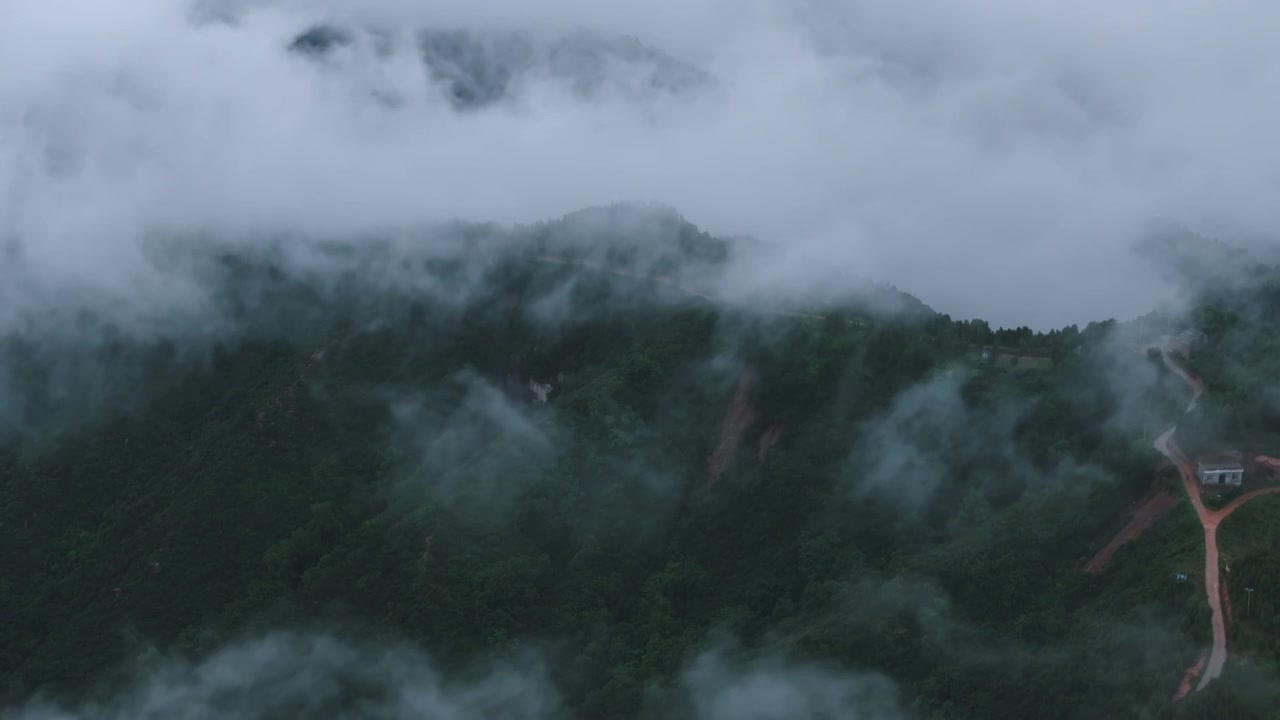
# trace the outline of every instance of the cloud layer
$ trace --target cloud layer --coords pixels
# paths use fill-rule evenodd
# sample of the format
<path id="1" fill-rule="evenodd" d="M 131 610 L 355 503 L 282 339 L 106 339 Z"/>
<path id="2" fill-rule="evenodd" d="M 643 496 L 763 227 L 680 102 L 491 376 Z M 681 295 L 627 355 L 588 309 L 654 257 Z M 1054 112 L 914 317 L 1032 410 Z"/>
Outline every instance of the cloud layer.
<path id="1" fill-rule="evenodd" d="M 403 647 L 377 647 L 347 643 L 329 636 L 277 633 L 255 640 L 227 645 L 195 664 L 157 659 L 144 680 L 112 698 L 71 709 L 36 701 L 4 714 L 14 720 L 69 720 L 86 717 L 123 720 L 141 717 L 169 717 L 199 720 L 287 717 L 304 718 L 392 718 L 423 717 L 458 720 L 501 717 L 516 720 L 537 720 L 570 717 L 544 663 L 532 652 L 514 656 L 460 682 L 441 673 L 425 655 Z M 894 682 L 878 674 L 855 675 L 824 667 L 763 660 L 746 667 L 729 661 L 720 651 L 708 649 L 684 668 L 677 692 L 650 710 L 653 717 L 696 718 L 700 720 L 840 717 L 855 720 L 898 720 L 905 717 Z"/>
<path id="2" fill-rule="evenodd" d="M 556 716 L 561 702 L 542 666 L 532 658 L 519 658 L 496 666 L 470 683 L 449 682 L 419 653 L 400 647 L 378 649 L 344 643 L 330 637 L 280 634 L 224 647 L 197 664 L 163 662 L 140 683 L 108 701 L 71 710 L 34 702 L 11 716 L 18 720 L 69 720 L 82 717 L 109 718 L 169 717 L 191 719 L 295 717 L 300 718 L 384 718 L 427 717 L 455 720 L 494 717 L 531 720 Z"/>
<path id="3" fill-rule="evenodd" d="M 1087 2 L 1068 9 L 1043 3 L 933 1 L 908 8 L 889 2 L 674 2 L 592 4 L 574 1 L 433 3 L 171 2 L 144 0 L 109 9 L 83 0 L 54 0 L 0 8 L 0 67 L 21 69 L 0 74 L 0 246 L 55 287 L 87 287 L 110 293 L 174 291 L 155 278 L 141 239 L 160 233 L 246 238 L 255 233 L 344 233 L 452 219 L 529 222 L 615 201 L 663 201 L 717 234 L 749 233 L 783 248 L 782 260 L 741 269 L 750 277 L 803 285 L 834 268 L 895 283 L 946 313 L 1042 327 L 1139 313 L 1174 291 L 1128 250 L 1150 221 L 1171 218 L 1228 239 L 1268 239 L 1279 212 L 1271 198 L 1280 148 L 1270 138 L 1277 119 L 1280 52 L 1264 30 L 1280 20 L 1280 9 L 1266 2 Z M 714 87 L 695 96 L 577 95 L 553 78 L 534 75 L 506 104 L 458 113 L 428 75 L 408 30 L 427 26 L 514 29 L 550 36 L 576 29 L 628 34 L 714 75 Z M 387 30 L 391 49 L 354 48 L 317 63 L 284 51 L 295 35 L 319 20 Z"/>

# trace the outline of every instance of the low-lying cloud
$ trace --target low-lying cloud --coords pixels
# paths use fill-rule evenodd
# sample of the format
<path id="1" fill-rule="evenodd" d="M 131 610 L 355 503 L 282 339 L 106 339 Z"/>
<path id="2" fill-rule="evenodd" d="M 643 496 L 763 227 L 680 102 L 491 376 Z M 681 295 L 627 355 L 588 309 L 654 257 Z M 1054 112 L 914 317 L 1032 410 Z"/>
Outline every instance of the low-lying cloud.
<path id="1" fill-rule="evenodd" d="M 1259 1 L 1087 3 L 1065 10 L 1039 3 L 935 2 L 909 8 L 888 2 L 656 2 L 598 5 L 572 0 L 458 3 L 138 2 L 106 8 L 79 0 L 8 4 L 0 12 L 0 66 L 17 70 L 0 75 L 0 241 L 5 257 L 66 291 L 166 296 L 141 248 L 154 235 L 245 237 L 261 233 L 344 234 L 454 219 L 527 223 L 615 201 L 663 201 L 717 234 L 748 233 L 783 248 L 778 261 L 741 267 L 743 282 L 805 283 L 834 268 L 892 282 L 947 313 L 1043 327 L 1139 313 L 1177 291 L 1129 250 L 1152 220 L 1171 218 L 1228 240 L 1269 238 L 1278 212 L 1267 190 L 1275 184 L 1279 50 L 1265 30 L 1280 20 L 1280 8 Z M 575 31 L 622 33 L 707 72 L 715 82 L 694 94 L 578 93 L 544 72 L 521 81 L 511 100 L 460 113 L 428 74 L 411 32 L 422 27 L 515 30 L 548 36 Z M 385 30 L 392 42 L 315 61 L 285 48 L 316 21 Z"/>
<path id="2" fill-rule="evenodd" d="M 903 707 L 896 684 L 889 677 L 876 673 L 854 674 L 818 664 L 786 664 L 776 660 L 765 659 L 747 663 L 734 663 L 721 652 L 711 651 L 701 655 L 688 666 L 682 678 L 681 689 L 690 712 L 687 717 L 699 720 L 779 720 L 785 718 L 846 718 L 850 720 L 903 720 L 911 716 Z"/>
<path id="3" fill-rule="evenodd" d="M 471 513 L 503 513 L 568 446 L 567 433 L 551 412 L 535 413 L 536 406 L 522 409 L 512 398 L 518 394 L 537 397 L 531 385 L 514 385 L 512 397 L 473 373 L 462 373 L 434 396 L 404 398 L 392 405 L 394 428 L 394 451 L 404 457 L 405 492 L 418 497 L 426 496 L 454 510 L 461 509 Z"/>
<path id="4" fill-rule="evenodd" d="M 118 694 L 72 708 L 37 700 L 4 714 L 13 720 L 127 719 L 157 717 L 197 720 L 272 718 L 354 718 L 369 719 L 419 717 L 458 720 L 505 718 L 512 720 L 544 720 L 573 717 L 544 661 L 534 652 L 518 653 L 464 677 L 441 671 L 425 654 L 406 646 L 351 642 L 330 636 L 281 632 L 219 648 L 201 661 L 157 660 L 141 668 L 134 684 Z M 853 720 L 898 720 L 906 717 L 895 682 L 876 673 L 855 674 L 816 664 L 796 664 L 769 657 L 746 662 L 732 660 L 716 648 L 692 658 L 676 680 L 674 692 L 644 710 L 656 717 L 696 720 L 846 718 Z"/>
<path id="5" fill-rule="evenodd" d="M 1012 472 L 1014 468 L 1024 473 L 1030 467 L 1019 454 L 1013 440 L 1013 428 L 1025 410 L 1012 403 L 991 408 L 975 408 L 961 394 L 966 371 L 952 369 L 908 388 L 895 397 L 890 407 L 866 424 L 849 459 L 856 480 L 855 491 L 859 496 L 873 494 L 886 498 L 904 508 L 918 508 L 927 504 L 940 488 L 953 482 L 966 464 L 984 460 Z"/>
<path id="6" fill-rule="evenodd" d="M 410 648 L 351 644 L 331 637 L 280 633 L 221 648 L 199 663 L 166 662 L 140 678 L 132 688 L 115 697 L 72 710 L 35 701 L 10 716 L 16 720 L 68 720 L 85 717 L 127 720 L 157 717 L 197 720 L 271 718 L 355 718 L 370 719 L 420 717 L 460 720 L 497 717 L 526 720 L 557 717 L 562 703 L 542 664 L 532 657 L 516 658 L 496 665 L 469 683 L 447 678 L 425 657 Z"/>

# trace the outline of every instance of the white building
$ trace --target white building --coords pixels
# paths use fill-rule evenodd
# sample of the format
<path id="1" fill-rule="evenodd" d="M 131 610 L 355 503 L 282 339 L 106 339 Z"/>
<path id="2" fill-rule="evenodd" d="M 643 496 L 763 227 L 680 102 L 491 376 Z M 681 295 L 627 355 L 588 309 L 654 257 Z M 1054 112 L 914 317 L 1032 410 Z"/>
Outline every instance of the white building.
<path id="1" fill-rule="evenodd" d="M 1187 346 L 1194 347 L 1204 344 L 1207 340 L 1206 334 L 1199 330 L 1192 328 L 1182 331 L 1178 336 L 1178 341 Z"/>
<path id="2" fill-rule="evenodd" d="M 1197 464 L 1197 476 L 1202 485 L 1218 485 L 1223 484 L 1239 486 L 1242 482 L 1243 469 L 1241 464 L 1237 461 L 1222 459 L 1202 459 Z"/>

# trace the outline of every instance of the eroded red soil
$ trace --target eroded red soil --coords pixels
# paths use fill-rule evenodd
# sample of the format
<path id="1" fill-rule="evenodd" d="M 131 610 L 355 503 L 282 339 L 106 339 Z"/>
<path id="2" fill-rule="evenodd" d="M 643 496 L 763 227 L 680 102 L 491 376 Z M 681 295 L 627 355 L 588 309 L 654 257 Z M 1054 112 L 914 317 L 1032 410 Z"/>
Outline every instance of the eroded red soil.
<path id="1" fill-rule="evenodd" d="M 1275 473 L 1280 474 L 1280 459 L 1264 455 L 1259 455 L 1255 458 L 1255 462 L 1259 465 L 1268 469 Z"/>
<path id="2" fill-rule="evenodd" d="M 748 368 L 742 374 L 725 415 L 718 444 L 708 459 L 708 469 L 709 485 L 714 485 L 728 468 L 740 444 L 743 433 L 756 418 L 758 413 L 751 403 L 750 396 L 755 380 L 754 372 Z"/>
<path id="3" fill-rule="evenodd" d="M 1154 486 L 1137 504 L 1128 523 L 1102 548 L 1089 561 L 1084 568 L 1085 573 L 1097 574 L 1103 571 L 1120 548 L 1136 540 L 1144 534 L 1177 504 L 1178 497 L 1175 493 Z"/>
<path id="4" fill-rule="evenodd" d="M 762 434 L 759 441 L 758 458 L 759 462 L 764 462 L 770 449 L 779 442 L 786 427 L 779 423 L 774 423 Z"/>
<path id="5" fill-rule="evenodd" d="M 1187 669 L 1172 699 L 1176 702 L 1181 700 L 1190 693 L 1194 686 L 1196 681 L 1204 670 L 1208 659 L 1207 654 L 1201 654 L 1195 663 Z"/>

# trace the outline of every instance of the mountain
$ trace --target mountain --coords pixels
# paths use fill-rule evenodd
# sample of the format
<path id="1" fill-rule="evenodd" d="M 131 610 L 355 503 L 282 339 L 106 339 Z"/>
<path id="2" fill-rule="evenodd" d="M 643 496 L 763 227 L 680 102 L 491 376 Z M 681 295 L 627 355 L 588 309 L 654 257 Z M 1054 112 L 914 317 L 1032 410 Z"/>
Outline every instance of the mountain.
<path id="1" fill-rule="evenodd" d="M 1114 338 L 1111 322 L 1041 334 L 949 319 L 883 286 L 906 310 L 856 294 L 791 312 L 767 297 L 727 303 L 716 294 L 753 250 L 703 232 L 673 211 L 615 205 L 523 228 L 458 225 L 396 237 L 258 246 L 230 245 L 180 263 L 211 300 L 190 334 L 131 334 L 88 309 L 55 338 L 30 331 L 0 343 L 0 676 L 15 717 L 50 718 L 59 707 L 83 716 L 332 717 L 1035 717 L 1039 718 L 1204 717 L 1229 706 L 1233 717 L 1263 717 L 1277 698 L 1264 673 L 1280 659 L 1275 644 L 1262 641 L 1207 691 L 1174 708 L 1170 698 L 1207 641 L 1209 612 L 1202 588 L 1170 579 L 1203 566 L 1202 534 L 1191 513 L 1172 512 L 1096 574 L 1080 570 L 1115 534 L 1135 502 L 1175 482 L 1157 463 L 1148 429 L 1172 425 L 1187 402 L 1184 380 Z M 1254 391 L 1279 357 L 1263 323 L 1280 301 L 1262 286 L 1236 289 L 1234 306 L 1204 305 L 1198 314 L 1234 318 L 1206 328 L 1208 349 L 1272 343 L 1255 351 L 1192 357 L 1219 412 L 1248 412 Z M 1271 570 L 1263 550 L 1242 544 L 1239 560 L 1260 584 Z M 1276 607 L 1260 592 L 1248 630 L 1269 629 Z M 1249 442 L 1276 441 L 1258 426 Z"/>
<path id="2" fill-rule="evenodd" d="M 709 74 L 646 45 L 635 38 L 580 30 L 547 36 L 525 32 L 427 28 L 416 33 L 416 48 L 432 80 L 441 87 L 448 100 L 459 110 L 481 109 L 517 96 L 524 84 L 534 80 L 548 81 L 581 97 L 588 100 L 609 92 L 636 100 L 656 96 L 677 96 L 700 92 L 713 82 Z M 368 42 L 388 53 L 391 47 L 385 34 L 370 34 L 328 25 L 316 25 L 299 34 L 290 44 L 290 50 L 311 57 L 322 57 L 344 48 Z"/>
<path id="3" fill-rule="evenodd" d="M 1238 295 L 1240 289 L 1252 286 L 1269 273 L 1270 266 L 1266 263 L 1267 252 L 1252 252 L 1197 234 L 1179 226 L 1156 228 L 1145 235 L 1137 247 L 1138 252 L 1173 281 L 1199 295 L 1225 297 Z"/>

